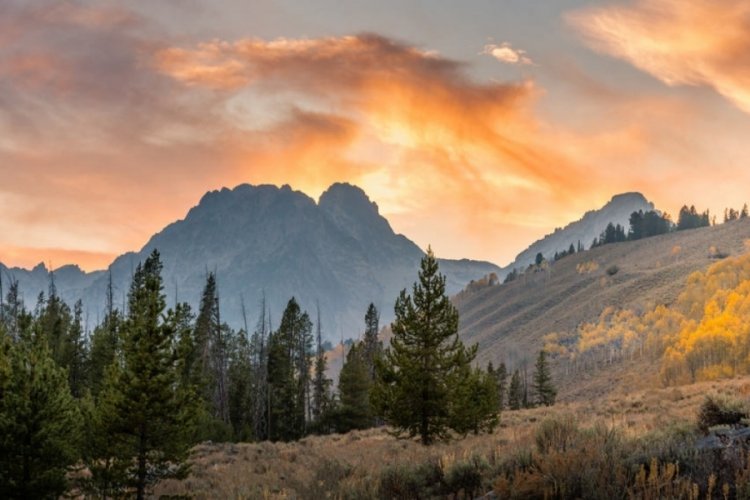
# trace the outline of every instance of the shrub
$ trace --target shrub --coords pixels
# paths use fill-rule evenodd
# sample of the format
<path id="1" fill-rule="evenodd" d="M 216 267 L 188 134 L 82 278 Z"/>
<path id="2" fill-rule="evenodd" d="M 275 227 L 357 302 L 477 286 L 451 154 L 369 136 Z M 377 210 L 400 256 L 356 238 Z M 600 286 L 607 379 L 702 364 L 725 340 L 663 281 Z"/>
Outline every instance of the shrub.
<path id="1" fill-rule="evenodd" d="M 578 428 L 573 418 L 569 415 L 565 415 L 560 417 L 552 417 L 545 420 L 538 426 L 535 435 L 535 441 L 538 451 L 543 454 L 553 451 L 565 452 L 571 445 L 575 441 L 578 434 Z"/>
<path id="2" fill-rule="evenodd" d="M 698 415 L 698 427 L 702 432 L 707 433 L 711 427 L 719 425 L 734 425 L 739 424 L 742 420 L 748 416 L 746 407 L 743 402 L 733 399 L 717 396 L 707 396 L 700 408 Z"/>
<path id="3" fill-rule="evenodd" d="M 379 485 L 379 497 L 385 500 L 398 499 L 407 500 L 425 498 L 431 498 L 436 493 L 443 481 L 443 473 L 438 463 L 428 462 L 416 466 L 398 465 L 387 468 L 381 475 Z"/>
<path id="4" fill-rule="evenodd" d="M 607 268 L 606 272 L 608 276 L 612 276 L 616 275 L 619 271 L 619 267 L 615 265 L 612 265 Z"/>
<path id="5" fill-rule="evenodd" d="M 461 492 L 465 498 L 474 498 L 481 493 L 483 484 L 483 476 L 490 466 L 485 459 L 475 455 L 468 460 L 456 463 L 445 473 L 444 484 L 444 493 L 458 496 Z"/>
<path id="6" fill-rule="evenodd" d="M 299 488 L 295 488 L 299 491 L 304 491 L 304 498 L 326 498 L 328 494 L 337 490 L 341 482 L 350 475 L 352 470 L 350 465 L 333 460 L 325 460 L 316 470 L 311 482 L 307 487 Z"/>

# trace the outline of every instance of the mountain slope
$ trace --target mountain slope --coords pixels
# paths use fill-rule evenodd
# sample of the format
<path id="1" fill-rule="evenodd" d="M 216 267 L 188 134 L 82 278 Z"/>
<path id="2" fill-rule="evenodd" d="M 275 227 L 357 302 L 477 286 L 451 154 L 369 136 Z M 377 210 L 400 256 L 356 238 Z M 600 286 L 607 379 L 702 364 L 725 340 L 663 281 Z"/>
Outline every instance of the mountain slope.
<path id="1" fill-rule="evenodd" d="M 641 210 L 646 211 L 654 210 L 654 205 L 650 202 L 640 193 L 623 193 L 615 196 L 600 209 L 587 212 L 580 220 L 573 222 L 562 228 L 558 228 L 554 232 L 535 242 L 517 256 L 514 262 L 505 268 L 509 271 L 515 269 L 523 269 L 534 262 L 537 254 L 541 253 L 550 261 L 555 253 L 568 250 L 571 244 L 577 247 L 579 242 L 586 248 L 590 246 L 593 240 L 599 237 L 609 223 L 622 225 L 627 231 L 630 216 L 633 212 Z"/>
<path id="2" fill-rule="evenodd" d="M 504 361 L 516 368 L 526 360 L 531 367 L 536 352 L 542 347 L 542 337 L 553 332 L 573 332 L 581 323 L 595 321 L 606 307 L 644 311 L 660 304 L 669 305 L 674 301 L 692 272 L 705 269 L 717 260 L 710 258 L 711 246 L 728 255 L 738 255 L 747 251 L 745 242 L 750 236 L 750 220 L 746 219 L 711 227 L 677 232 L 636 241 L 607 245 L 566 257 L 552 264 L 547 271 L 531 272 L 508 284 L 491 286 L 461 294 L 455 300 L 461 314 L 461 336 L 466 343 L 479 343 L 479 363 Z M 590 397 L 592 391 L 602 391 L 608 386 L 608 377 L 652 374 L 654 367 L 647 365 L 623 367 L 621 373 L 599 373 L 584 385 L 579 379 L 572 384 L 561 384 L 565 398 Z M 610 277 L 606 270 L 617 265 L 618 272 Z"/>
<path id="3" fill-rule="evenodd" d="M 327 338 L 356 337 L 360 331 L 367 305 L 372 301 L 380 309 L 383 323 L 391 319 L 393 303 L 399 291 L 414 282 L 423 251 L 403 235 L 395 234 L 386 220 L 361 189 L 347 184 L 333 184 L 318 201 L 288 187 L 242 185 L 207 193 L 184 219 L 171 224 L 152 237 L 141 250 L 120 256 L 110 266 L 118 300 L 123 300 L 134 267 L 154 249 L 158 249 L 163 258 L 165 290 L 170 306 L 177 300 L 197 304 L 208 271 L 217 272 L 223 318 L 235 327 L 243 326 L 243 298 L 250 328 L 254 326 L 258 303 L 264 294 L 276 322 L 290 297 L 294 296 L 313 314 L 319 302 Z M 102 308 L 108 278 L 105 272 L 87 274 L 63 267 L 55 276 L 57 288 L 67 301 L 83 298 L 93 315 Z M 448 290 L 454 294 L 469 281 L 500 269 L 486 262 L 443 260 L 441 264 L 448 278 Z M 29 298 L 48 288 L 48 276 L 46 268 L 38 267 L 33 271 L 12 270 Z"/>

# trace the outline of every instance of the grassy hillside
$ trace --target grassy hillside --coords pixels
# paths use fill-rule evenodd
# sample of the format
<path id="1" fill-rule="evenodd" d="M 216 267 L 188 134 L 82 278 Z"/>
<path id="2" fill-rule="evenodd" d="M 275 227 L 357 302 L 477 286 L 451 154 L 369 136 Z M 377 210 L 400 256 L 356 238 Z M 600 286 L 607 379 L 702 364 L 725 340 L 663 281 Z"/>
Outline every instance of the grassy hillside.
<path id="1" fill-rule="evenodd" d="M 704 270 L 717 261 L 717 254 L 735 256 L 747 251 L 745 242 L 750 236 L 750 220 L 745 219 L 713 227 L 678 232 L 642 240 L 608 245 L 570 256 L 553 263 L 547 269 L 527 273 L 512 283 L 487 287 L 461 294 L 455 299 L 461 314 L 461 334 L 466 343 L 479 343 L 479 363 L 504 361 L 511 366 L 521 366 L 525 359 L 530 365 L 536 351 L 542 347 L 544 336 L 552 332 L 572 332 L 583 323 L 596 321 L 605 308 L 628 309 L 638 312 L 647 311 L 658 305 L 672 304 L 684 286 L 688 276 L 695 271 Z M 586 399 L 615 389 L 655 384 L 656 366 L 644 360 L 614 366 L 602 374 L 576 375 L 575 383 L 560 369 L 558 373 L 562 400 Z"/>
<path id="2" fill-rule="evenodd" d="M 492 491 L 503 491 L 503 471 L 523 460 L 536 460 L 541 465 L 550 460 L 561 476 L 567 478 L 575 475 L 567 467 L 579 468 L 577 454 L 544 452 L 538 449 L 545 439 L 553 441 L 563 435 L 541 438 L 551 422 L 573 422 L 564 433 L 577 435 L 571 438 L 571 450 L 591 439 L 603 439 L 616 449 L 621 461 L 633 460 L 636 472 L 639 460 L 647 462 L 658 456 L 669 456 L 677 439 L 688 449 L 698 437 L 694 430 L 698 410 L 707 395 L 746 398 L 750 392 L 750 376 L 722 382 L 705 382 L 676 388 L 635 391 L 627 397 L 606 397 L 596 401 L 563 403 L 550 408 L 538 408 L 504 413 L 500 428 L 490 435 L 469 436 L 462 440 L 425 447 L 413 441 L 399 441 L 387 434 L 385 429 L 358 430 L 345 435 L 311 436 L 294 443 L 202 444 L 192 450 L 192 475 L 183 481 L 169 480 L 158 485 L 154 496 L 188 495 L 194 498 L 395 498 L 440 497 L 469 498 Z M 590 449 L 582 449 L 586 463 L 594 463 L 596 454 Z M 534 483 L 536 498 L 547 485 Z M 657 498 L 641 492 L 635 498 Z M 468 494 L 464 488 L 472 489 L 473 496 Z M 631 481 L 636 476 L 631 469 Z"/>

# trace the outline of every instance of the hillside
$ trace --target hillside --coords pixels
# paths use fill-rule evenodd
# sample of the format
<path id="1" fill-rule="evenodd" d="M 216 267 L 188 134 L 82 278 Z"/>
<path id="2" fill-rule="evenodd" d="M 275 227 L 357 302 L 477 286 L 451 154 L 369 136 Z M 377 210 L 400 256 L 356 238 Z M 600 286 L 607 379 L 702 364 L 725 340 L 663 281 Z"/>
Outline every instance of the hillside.
<path id="1" fill-rule="evenodd" d="M 613 196 L 611 200 L 599 209 L 587 211 L 581 219 L 570 223 L 562 228 L 557 228 L 554 232 L 535 242 L 519 254 L 514 261 L 505 268 L 508 272 L 514 269 L 523 269 L 534 262 L 537 254 L 540 253 L 549 260 L 558 252 L 567 251 L 571 244 L 576 248 L 579 243 L 588 249 L 594 239 L 599 237 L 609 223 L 622 225 L 627 231 L 630 216 L 633 212 L 655 210 L 654 204 L 650 202 L 640 193 L 624 193 Z"/>
<path id="2" fill-rule="evenodd" d="M 185 218 L 169 225 L 149 239 L 140 251 L 127 253 L 119 257 L 110 265 L 117 303 L 124 299 L 133 269 L 155 249 L 161 252 L 166 295 L 170 306 L 178 300 L 197 305 L 208 271 L 215 271 L 218 279 L 223 319 L 236 329 L 243 326 L 243 298 L 250 328 L 254 326 L 259 300 L 265 295 L 273 318 L 279 318 L 287 301 L 293 296 L 311 313 L 320 305 L 325 338 L 358 337 L 367 305 L 372 302 L 379 308 L 384 323 L 391 319 L 393 302 L 399 291 L 413 283 L 423 251 L 405 236 L 395 233 L 375 205 L 360 188 L 347 184 L 333 184 L 317 201 L 287 186 L 279 187 L 269 185 L 253 186 L 246 184 L 207 193 Z M 55 271 L 55 281 L 59 294 L 70 303 L 82 298 L 92 322 L 103 308 L 108 277 L 106 272 L 85 273 L 72 265 Z M 441 260 L 442 271 L 447 274 L 449 293 L 455 293 L 471 280 L 500 269 L 491 263 L 466 260 Z M 30 271 L 0 268 L 17 279 L 28 303 L 32 306 L 38 294 L 48 289 L 50 276 L 45 266 L 41 265 Z"/>
<path id="3" fill-rule="evenodd" d="M 542 337 L 553 332 L 573 332 L 581 323 L 595 321 L 606 307 L 644 311 L 661 304 L 668 305 L 674 302 L 691 272 L 705 269 L 717 260 L 709 256 L 712 247 L 725 254 L 735 256 L 746 252 L 745 242 L 750 236 L 750 220 L 745 219 L 713 227 L 677 232 L 642 240 L 608 245 L 567 257 L 551 264 L 547 270 L 529 273 L 508 284 L 485 287 L 455 298 L 461 315 L 461 334 L 465 342 L 479 344 L 479 361 L 483 363 L 504 361 L 513 367 L 521 366 L 525 360 L 531 364 L 535 352 L 542 347 Z M 635 373 L 644 381 L 658 368 L 642 361 L 613 367 L 607 371 L 579 377 L 574 385 L 561 381 L 561 397 L 565 400 L 593 397 L 628 379 Z M 613 266 L 619 268 L 615 275 L 609 276 L 606 270 Z"/>

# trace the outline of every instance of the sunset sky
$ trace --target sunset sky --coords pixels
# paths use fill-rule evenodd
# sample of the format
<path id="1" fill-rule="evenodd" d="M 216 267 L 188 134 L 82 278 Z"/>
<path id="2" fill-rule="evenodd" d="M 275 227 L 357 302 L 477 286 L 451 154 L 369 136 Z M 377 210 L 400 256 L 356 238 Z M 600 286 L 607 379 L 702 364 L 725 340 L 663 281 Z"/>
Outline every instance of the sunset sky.
<path id="1" fill-rule="evenodd" d="M 617 192 L 641 191 L 660 208 L 674 215 L 684 202 L 719 213 L 750 200 L 750 3 L 746 0 L 558 0 L 551 2 L 520 0 L 377 0 L 140 0 L 113 2 L 0 0 L 0 262 L 28 267 L 42 261 L 55 266 L 73 262 L 88 270 L 103 268 L 118 254 L 140 248 L 154 232 L 185 215 L 207 190 L 244 183 L 289 184 L 315 198 L 331 183 L 345 180 L 363 188 L 396 230 L 442 257 L 487 259 L 503 266 L 535 239 L 605 203 Z"/>

